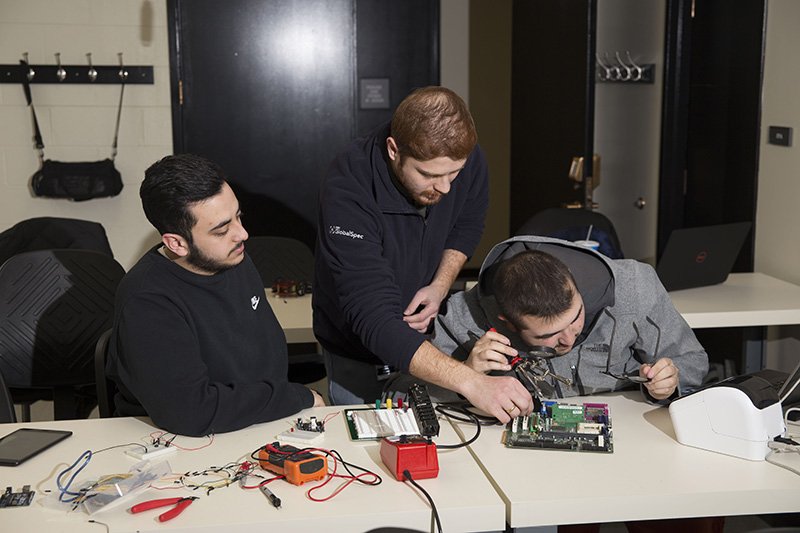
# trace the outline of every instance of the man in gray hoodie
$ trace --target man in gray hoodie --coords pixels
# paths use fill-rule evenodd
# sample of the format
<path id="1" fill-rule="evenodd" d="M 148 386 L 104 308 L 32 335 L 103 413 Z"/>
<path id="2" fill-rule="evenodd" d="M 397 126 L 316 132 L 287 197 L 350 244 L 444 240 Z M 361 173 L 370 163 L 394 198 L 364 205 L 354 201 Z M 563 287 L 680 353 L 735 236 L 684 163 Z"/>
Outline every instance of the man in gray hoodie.
<path id="1" fill-rule="evenodd" d="M 434 345 L 479 371 L 501 373 L 511 371 L 509 360 L 540 345 L 556 350 L 554 356 L 545 360 L 549 372 L 571 380 L 571 386 L 546 376 L 553 397 L 588 395 L 627 388 L 639 383 L 647 401 L 665 402 L 699 387 L 708 370 L 708 356 L 688 325 L 675 308 L 651 266 L 632 260 L 612 260 L 594 251 L 566 241 L 534 236 L 520 236 L 502 242 L 493 248 L 482 265 L 478 285 L 469 291 L 453 295 L 436 321 Z"/>

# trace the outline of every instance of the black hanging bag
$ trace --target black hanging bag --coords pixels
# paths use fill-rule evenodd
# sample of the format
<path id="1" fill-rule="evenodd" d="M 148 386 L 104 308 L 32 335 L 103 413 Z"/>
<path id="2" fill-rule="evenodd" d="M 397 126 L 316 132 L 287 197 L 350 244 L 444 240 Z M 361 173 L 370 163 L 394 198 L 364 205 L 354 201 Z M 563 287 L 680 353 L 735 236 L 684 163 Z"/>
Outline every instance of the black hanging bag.
<path id="1" fill-rule="evenodd" d="M 30 87 L 27 77 L 23 77 L 23 85 L 27 102 L 32 111 L 36 147 L 40 154 L 41 167 L 32 177 L 31 182 L 32 190 L 37 197 L 66 198 L 76 201 L 83 201 L 95 198 L 115 196 L 121 192 L 123 185 L 119 171 L 115 168 L 114 161 L 117 151 L 117 143 L 121 111 L 124 92 L 124 79 L 121 88 L 111 157 L 100 161 L 82 162 L 66 162 L 44 159 L 44 145 L 33 105 Z M 27 67 L 25 61 L 19 62 Z"/>

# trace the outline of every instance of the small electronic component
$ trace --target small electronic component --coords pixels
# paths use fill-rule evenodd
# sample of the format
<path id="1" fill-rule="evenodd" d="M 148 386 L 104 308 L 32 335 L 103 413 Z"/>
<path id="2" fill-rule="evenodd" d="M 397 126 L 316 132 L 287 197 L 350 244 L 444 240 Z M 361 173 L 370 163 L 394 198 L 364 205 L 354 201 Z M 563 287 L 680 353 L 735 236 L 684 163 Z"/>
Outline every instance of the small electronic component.
<path id="1" fill-rule="evenodd" d="M 420 435 L 427 437 L 438 436 L 440 429 L 439 423 L 430 398 L 426 386 L 414 382 L 409 388 L 408 393 L 408 401 L 416 419 L 420 431 Z"/>
<path id="2" fill-rule="evenodd" d="M 321 433 L 325 431 L 324 422 L 322 421 L 318 421 L 316 417 L 313 416 L 307 419 L 297 418 L 294 425 L 296 429 L 306 431 L 317 432 Z"/>
<path id="3" fill-rule="evenodd" d="M 20 492 L 13 492 L 12 486 L 8 486 L 5 491 L 0 497 L 0 508 L 28 506 L 32 501 L 36 491 L 30 491 L 30 485 L 25 485 Z"/>
<path id="4" fill-rule="evenodd" d="M 508 422 L 503 440 L 506 447 L 533 448 L 613 453 L 613 440 L 611 420 L 607 404 L 593 403 L 574 404 L 544 401 L 541 410 L 528 416 L 517 417 Z"/>
<path id="5" fill-rule="evenodd" d="M 258 453 L 260 468 L 285 476 L 286 480 L 295 485 L 300 485 L 309 481 L 321 480 L 327 475 L 328 469 L 327 456 L 301 450 L 291 445 L 281 445 L 277 441 L 264 447 Z"/>
<path id="6" fill-rule="evenodd" d="M 372 439 L 405 435 L 418 435 L 429 438 L 439 435 L 440 426 L 426 387 L 417 383 L 410 385 L 406 403 L 399 399 L 395 403 L 390 399 L 385 400 L 385 404 L 377 400 L 374 409 L 345 409 L 345 420 L 349 430 L 350 436 L 353 440 Z"/>

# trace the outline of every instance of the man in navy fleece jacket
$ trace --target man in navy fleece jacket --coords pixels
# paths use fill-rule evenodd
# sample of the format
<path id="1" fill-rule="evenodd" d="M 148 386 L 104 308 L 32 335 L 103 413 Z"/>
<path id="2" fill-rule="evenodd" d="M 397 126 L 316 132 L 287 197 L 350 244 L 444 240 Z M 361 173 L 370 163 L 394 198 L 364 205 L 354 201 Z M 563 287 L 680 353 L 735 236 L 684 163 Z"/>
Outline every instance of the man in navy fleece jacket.
<path id="1" fill-rule="evenodd" d="M 488 201 L 488 171 L 471 116 L 462 99 L 443 87 L 426 87 L 413 92 L 400 103 L 390 123 L 355 141 L 334 160 L 321 188 L 313 300 L 315 333 L 323 348 L 329 380 L 329 396 L 333 404 L 371 403 L 382 395 L 387 372 L 403 372 L 458 392 L 477 406 L 505 422 L 512 415 L 531 412 L 531 396 L 515 378 L 486 376 L 445 355 L 426 340 L 425 333 L 454 280 L 481 237 Z"/>

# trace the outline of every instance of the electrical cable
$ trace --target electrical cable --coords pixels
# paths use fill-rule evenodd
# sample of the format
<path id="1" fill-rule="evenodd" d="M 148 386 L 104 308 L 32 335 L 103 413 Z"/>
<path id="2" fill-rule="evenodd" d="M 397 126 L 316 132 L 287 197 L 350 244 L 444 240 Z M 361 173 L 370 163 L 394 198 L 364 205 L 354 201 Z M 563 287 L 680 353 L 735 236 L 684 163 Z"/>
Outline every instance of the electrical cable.
<path id="1" fill-rule="evenodd" d="M 481 423 L 479 419 L 476 415 L 465 408 L 442 404 L 435 406 L 436 411 L 441 413 L 446 417 L 453 418 L 457 420 L 474 423 L 476 428 L 475 434 L 468 440 L 458 444 L 447 445 L 447 444 L 436 444 L 437 449 L 455 449 L 467 446 L 475 442 L 481 433 Z M 453 416 L 451 412 L 454 412 L 465 415 L 470 418 L 463 418 L 459 416 Z"/>
<path id="2" fill-rule="evenodd" d="M 467 418 L 459 417 L 451 414 L 450 417 L 463 422 L 471 422 L 477 419 L 482 426 L 487 426 L 502 425 L 497 418 L 493 416 L 476 413 L 468 409 L 475 406 L 465 400 L 460 402 L 446 402 L 438 403 L 437 406 L 442 406 L 471 417 Z"/>
<path id="3" fill-rule="evenodd" d="M 148 447 L 143 444 L 139 443 L 132 442 L 130 443 L 110 446 L 93 452 L 91 453 L 96 454 L 120 447 L 133 446 L 139 446 L 143 448 L 146 453 Z"/>
<path id="4" fill-rule="evenodd" d="M 84 492 L 74 492 L 69 490 L 71 485 L 75 478 L 88 464 L 92 456 L 92 452 L 89 450 L 85 450 L 81 455 L 73 464 L 60 472 L 56 478 L 56 484 L 59 491 L 59 501 L 66 503 L 75 502 Z M 62 484 L 62 477 L 75 468 L 82 459 L 83 463 L 75 470 L 72 473 L 66 484 Z M 64 499 L 64 495 L 73 497 L 70 499 Z"/>
<path id="5" fill-rule="evenodd" d="M 431 507 L 434 520 L 436 524 L 438 532 L 442 533 L 442 527 L 438 511 L 432 498 L 428 492 L 412 478 L 411 472 L 407 469 L 403 471 L 404 478 L 408 481 L 415 487 L 422 492 L 427 499 Z"/>
<path id="6" fill-rule="evenodd" d="M 793 439 L 781 437 L 776 437 L 774 440 L 767 443 L 768 447 L 771 451 L 765 458 L 766 461 L 772 464 L 790 471 L 796 474 L 800 475 L 800 470 L 789 465 L 777 461 L 771 458 L 776 454 L 791 453 L 800 454 L 800 446 Z"/>

